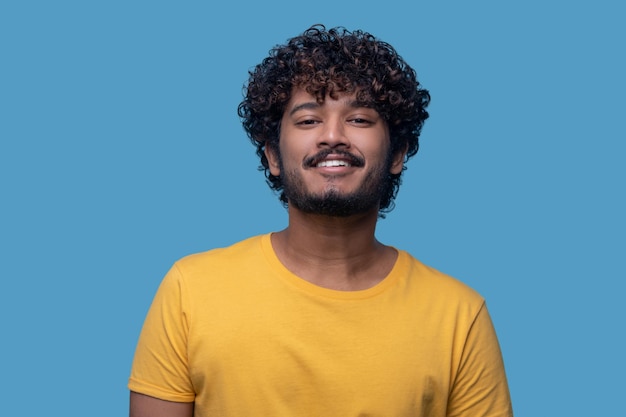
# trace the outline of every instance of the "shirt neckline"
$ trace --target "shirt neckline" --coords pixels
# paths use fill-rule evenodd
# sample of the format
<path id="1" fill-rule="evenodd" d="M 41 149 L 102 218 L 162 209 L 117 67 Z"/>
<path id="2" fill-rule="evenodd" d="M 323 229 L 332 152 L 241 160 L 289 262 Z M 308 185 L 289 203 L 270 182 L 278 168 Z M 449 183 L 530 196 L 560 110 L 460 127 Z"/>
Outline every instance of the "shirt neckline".
<path id="1" fill-rule="evenodd" d="M 295 287 L 301 291 L 317 296 L 336 299 L 347 300 L 357 300 L 371 298 L 383 292 L 396 283 L 401 275 L 400 271 L 405 270 L 408 261 L 406 252 L 394 248 L 398 254 L 397 258 L 391 270 L 380 282 L 373 286 L 364 290 L 344 291 L 325 288 L 309 282 L 304 279 L 297 276 L 287 269 L 278 258 L 273 248 L 271 241 L 271 232 L 261 236 L 261 242 L 262 250 L 266 260 L 277 274 L 280 279 L 290 285 Z"/>

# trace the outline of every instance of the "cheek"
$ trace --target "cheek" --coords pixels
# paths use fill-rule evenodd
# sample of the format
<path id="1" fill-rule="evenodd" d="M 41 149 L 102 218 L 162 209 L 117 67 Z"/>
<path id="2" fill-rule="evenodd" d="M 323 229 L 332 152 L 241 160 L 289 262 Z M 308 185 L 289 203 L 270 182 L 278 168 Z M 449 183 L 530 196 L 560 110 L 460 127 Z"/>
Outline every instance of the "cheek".
<path id="1" fill-rule="evenodd" d="M 303 146 L 297 146 L 300 144 L 290 143 L 285 143 L 288 141 L 285 141 L 279 145 L 280 152 L 276 154 L 277 169 L 285 171 L 289 171 L 300 168 L 303 160 L 307 153 Z"/>

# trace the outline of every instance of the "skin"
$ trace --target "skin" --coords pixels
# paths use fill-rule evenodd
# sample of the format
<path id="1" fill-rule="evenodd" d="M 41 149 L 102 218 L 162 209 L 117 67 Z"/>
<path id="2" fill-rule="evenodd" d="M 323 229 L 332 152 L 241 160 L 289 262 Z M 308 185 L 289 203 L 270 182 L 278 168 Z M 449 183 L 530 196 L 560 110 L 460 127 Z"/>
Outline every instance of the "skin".
<path id="1" fill-rule="evenodd" d="M 306 192 L 322 195 L 330 190 L 347 195 L 363 188 L 367 181 L 371 181 L 371 173 L 379 171 L 385 160 L 390 145 L 389 130 L 385 122 L 375 110 L 357 105 L 353 96 L 341 95 L 335 100 L 328 97 L 320 106 L 315 98 L 302 90 L 295 90 L 286 108 L 281 124 L 280 149 L 284 170 L 298 177 Z M 272 235 L 272 244 L 280 261 L 297 276 L 321 287 L 337 290 L 350 291 L 367 289 L 379 283 L 392 269 L 397 257 L 397 251 L 376 241 L 375 229 L 378 218 L 378 204 L 374 204 L 368 211 L 345 217 L 335 217 L 303 212 L 289 204 L 289 227 Z M 169 402 L 131 391 L 130 398 L 130 417 L 193 417 L 193 403 Z M 364 166 L 311 167 L 303 163 L 306 159 L 327 148 L 350 152 L 365 161 Z M 272 174 L 278 176 L 281 168 L 277 154 L 268 148 L 266 152 Z M 394 174 L 400 173 L 403 166 L 404 152 L 394 156 L 389 171 Z M 330 159 L 339 158 L 331 154 Z"/>
<path id="2" fill-rule="evenodd" d="M 298 88 L 293 93 L 282 118 L 279 145 L 284 170 L 290 175 L 297 175 L 308 192 L 322 195 L 330 190 L 347 194 L 365 186 L 367 174 L 383 165 L 390 145 L 389 130 L 386 123 L 374 109 L 358 105 L 351 95 L 340 95 L 337 100 L 327 97 L 323 104 L 318 104 L 314 97 Z M 360 290 L 372 287 L 381 281 L 391 270 L 397 257 L 395 250 L 378 242 L 375 237 L 375 228 L 378 218 L 378 204 L 368 211 L 347 217 L 334 217 L 302 212 L 289 204 L 289 222 L 287 228 L 272 235 L 272 243 L 278 257 L 289 270 L 301 278 L 321 287 L 339 290 Z M 347 151 L 365 160 L 364 166 L 318 167 L 307 166 L 303 161 L 327 148 Z M 279 176 L 281 168 L 276 152 L 267 147 L 266 151 L 272 175 Z M 400 173 L 403 166 L 404 152 L 393 157 L 390 170 L 394 175 Z"/>
<path id="3" fill-rule="evenodd" d="M 188 403 L 174 402 L 162 400 L 142 394 L 130 391 L 130 417 L 193 417 L 194 403 Z"/>

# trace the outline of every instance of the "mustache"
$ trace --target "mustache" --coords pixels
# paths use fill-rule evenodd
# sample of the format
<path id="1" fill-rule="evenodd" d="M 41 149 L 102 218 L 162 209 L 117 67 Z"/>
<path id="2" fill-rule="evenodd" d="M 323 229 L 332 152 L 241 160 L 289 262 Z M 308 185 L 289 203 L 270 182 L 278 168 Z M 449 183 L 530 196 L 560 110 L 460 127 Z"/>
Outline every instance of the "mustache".
<path id="1" fill-rule="evenodd" d="M 314 155 L 309 157 L 304 160 L 304 167 L 314 167 L 320 162 L 325 159 L 330 155 L 335 155 L 340 156 L 345 159 L 353 166 L 359 167 L 363 167 L 365 163 L 364 159 L 344 150 L 324 149 Z"/>

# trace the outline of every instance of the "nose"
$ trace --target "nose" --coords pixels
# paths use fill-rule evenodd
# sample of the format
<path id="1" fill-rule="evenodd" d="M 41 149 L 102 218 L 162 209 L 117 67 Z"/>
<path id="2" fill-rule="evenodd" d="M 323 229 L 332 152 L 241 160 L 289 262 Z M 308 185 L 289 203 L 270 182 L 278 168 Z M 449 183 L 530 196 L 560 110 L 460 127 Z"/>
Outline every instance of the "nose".
<path id="1" fill-rule="evenodd" d="M 331 119 L 324 122 L 324 129 L 320 133 L 318 140 L 318 147 L 325 148 L 323 147 L 335 148 L 340 147 L 347 148 L 351 145 L 346 134 L 345 127 L 341 120 L 337 119 L 338 120 Z"/>

